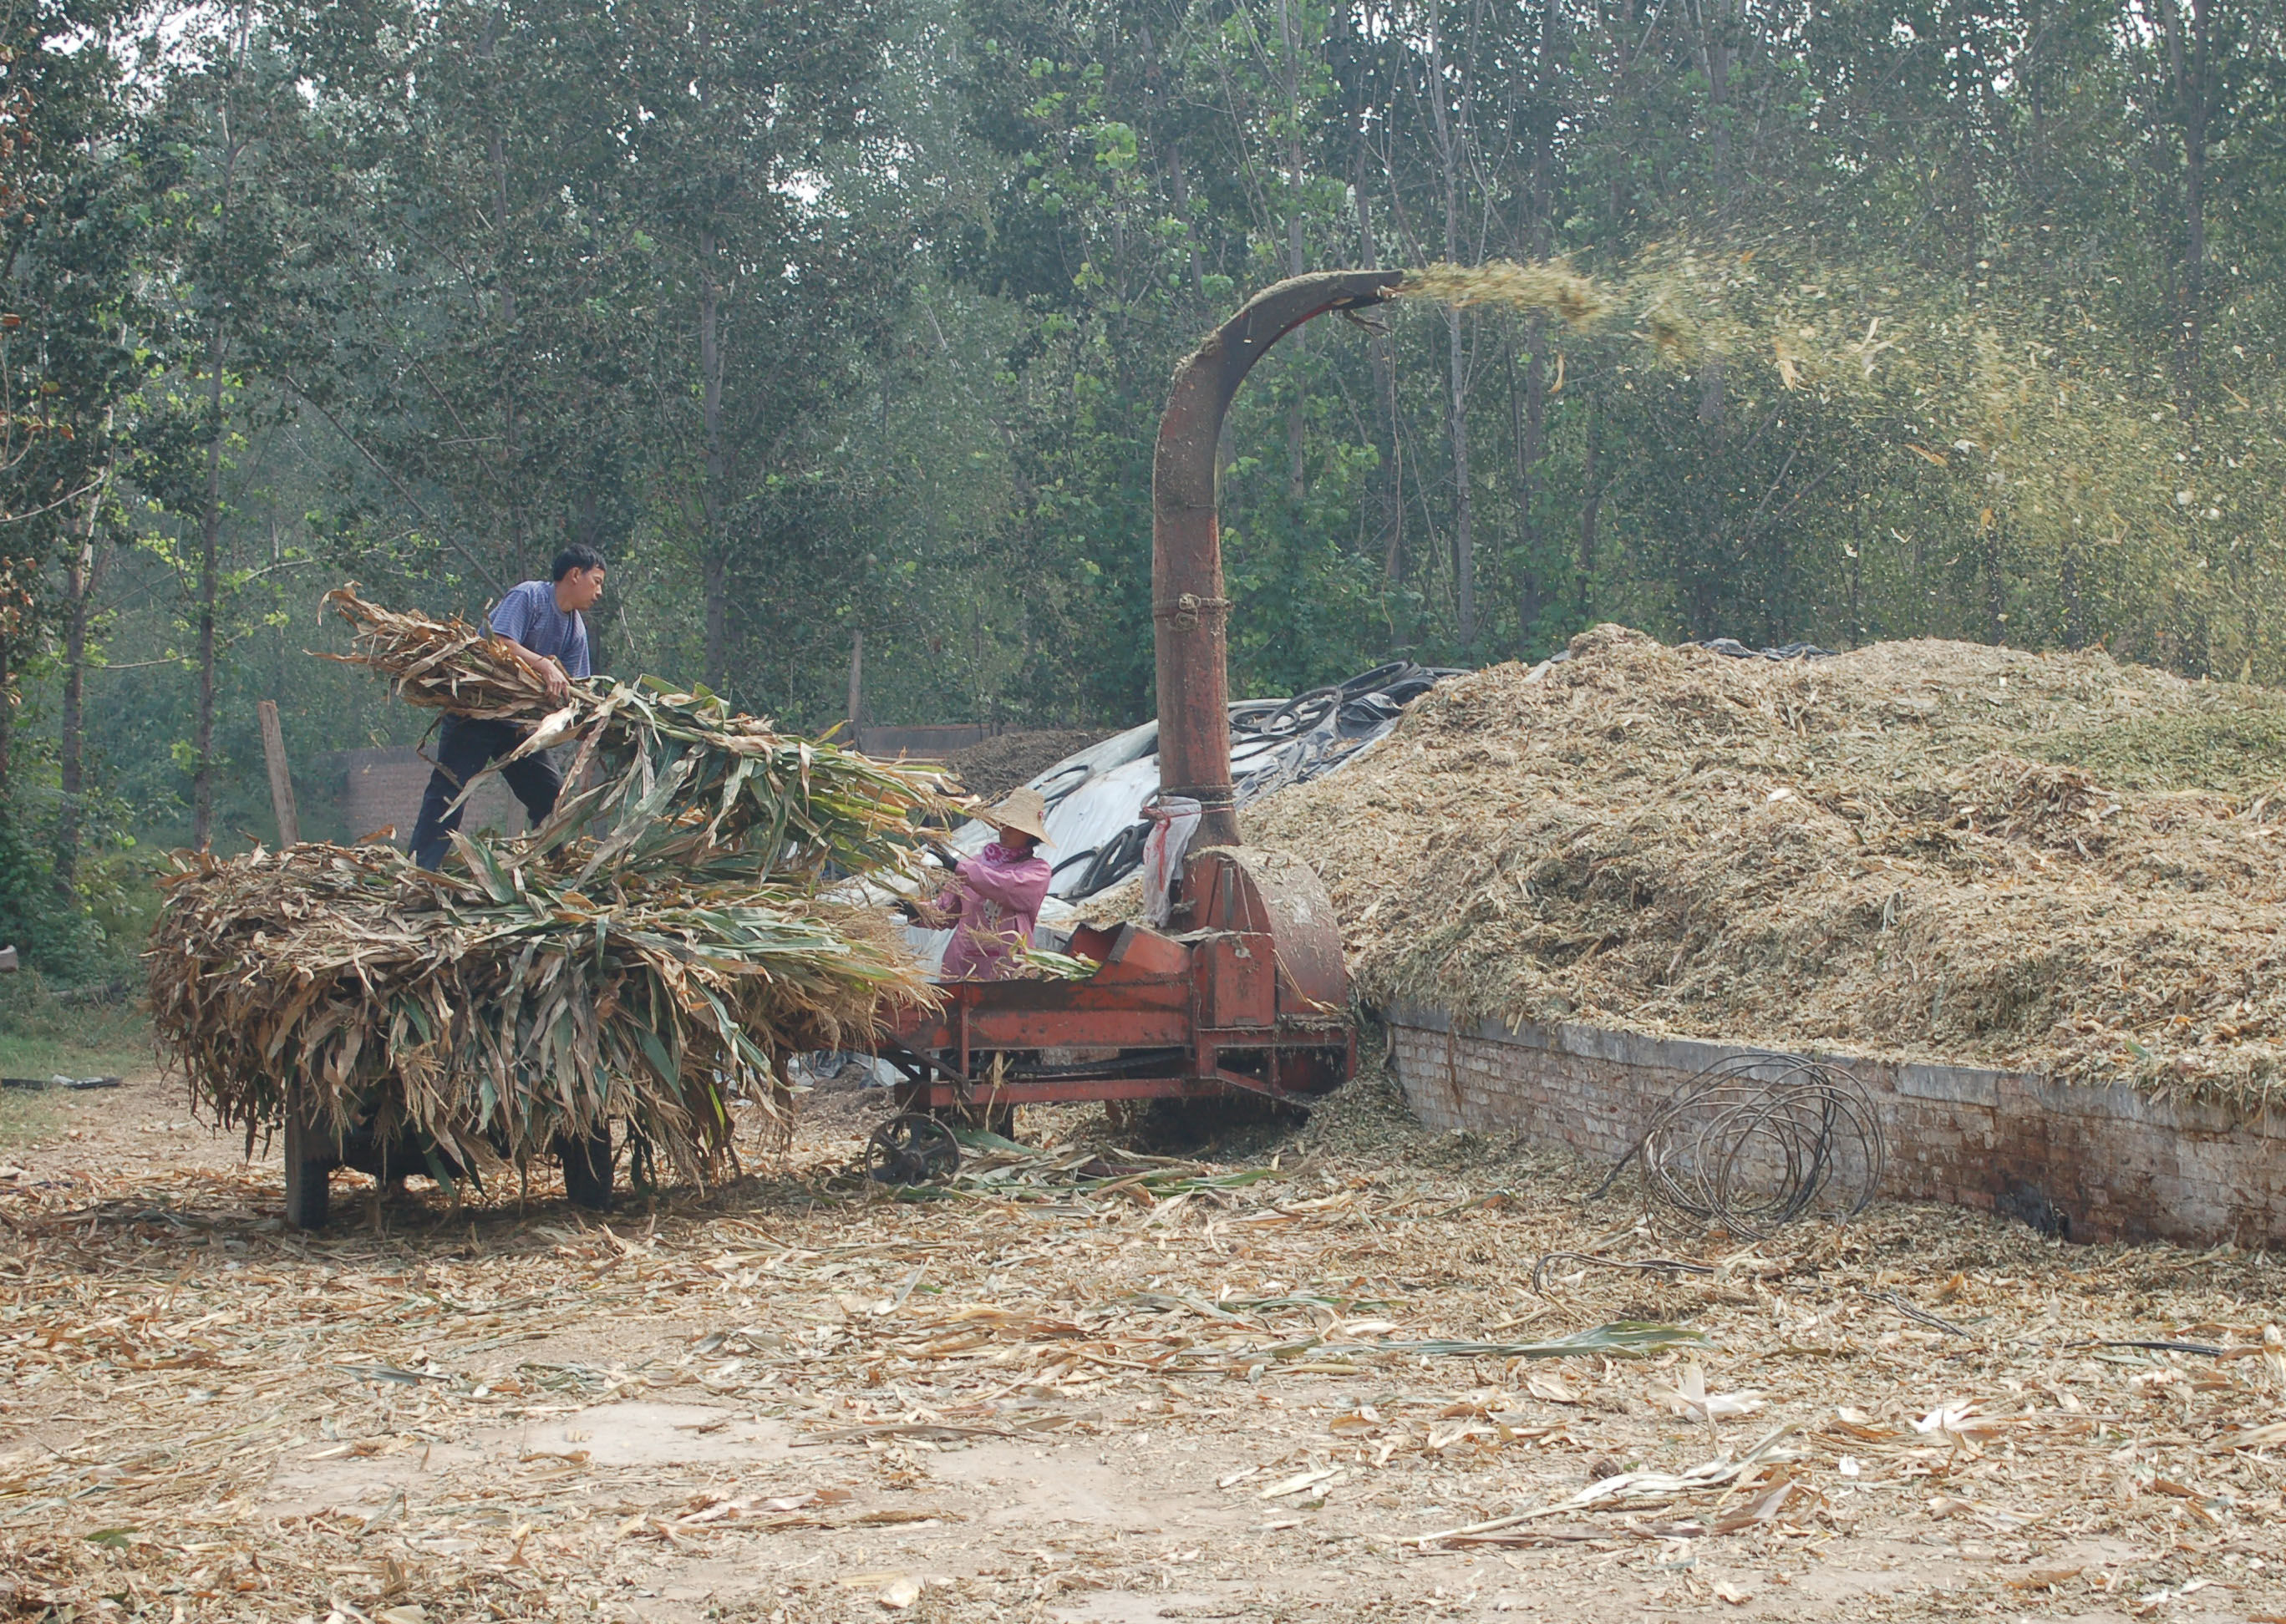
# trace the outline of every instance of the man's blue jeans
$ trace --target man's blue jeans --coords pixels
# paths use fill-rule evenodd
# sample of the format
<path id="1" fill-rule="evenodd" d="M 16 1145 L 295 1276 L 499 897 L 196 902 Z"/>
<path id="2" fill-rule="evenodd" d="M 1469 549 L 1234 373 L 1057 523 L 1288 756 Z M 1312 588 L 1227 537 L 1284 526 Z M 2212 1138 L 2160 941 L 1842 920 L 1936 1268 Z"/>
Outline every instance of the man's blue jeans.
<path id="1" fill-rule="evenodd" d="M 451 807 L 469 781 L 496 760 L 513 752 L 527 735 L 525 729 L 509 721 L 446 716 L 438 734 L 437 760 L 408 847 L 421 868 L 437 870 L 465 808 Z M 561 789 L 561 773 L 543 751 L 502 768 L 501 775 L 536 826 L 552 812 Z"/>

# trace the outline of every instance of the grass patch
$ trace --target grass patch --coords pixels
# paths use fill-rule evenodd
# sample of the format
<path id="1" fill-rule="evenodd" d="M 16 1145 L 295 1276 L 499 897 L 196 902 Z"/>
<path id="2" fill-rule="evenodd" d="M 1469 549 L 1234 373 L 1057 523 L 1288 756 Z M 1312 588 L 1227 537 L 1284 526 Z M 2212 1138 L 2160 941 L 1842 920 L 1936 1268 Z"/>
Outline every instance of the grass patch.
<path id="1" fill-rule="evenodd" d="M 149 1017 L 138 1000 L 83 1004 L 67 1002 L 35 973 L 0 979 L 0 1076 L 42 1078 L 51 1076 L 130 1076 L 152 1070 L 157 1064 Z"/>

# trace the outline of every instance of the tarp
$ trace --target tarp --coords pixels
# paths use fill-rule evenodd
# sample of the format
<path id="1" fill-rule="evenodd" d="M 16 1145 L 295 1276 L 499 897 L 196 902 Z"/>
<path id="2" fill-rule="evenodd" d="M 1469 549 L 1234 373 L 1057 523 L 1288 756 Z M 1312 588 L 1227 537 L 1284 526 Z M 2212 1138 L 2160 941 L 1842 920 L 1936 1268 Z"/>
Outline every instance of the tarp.
<path id="1" fill-rule="evenodd" d="M 1118 734 L 1060 762 L 1029 781 L 1047 802 L 1045 856 L 1053 868 L 1049 898 L 1040 915 L 1044 926 L 1071 917 L 1075 902 L 1119 883 L 1140 867 L 1151 824 L 1143 810 L 1159 789 L 1156 721 Z M 1234 786 L 1238 805 L 1337 769 L 1360 749 L 1393 729 L 1406 706 L 1456 670 L 1393 662 L 1335 684 L 1289 698 L 1235 701 L 1230 706 Z M 965 853 L 980 853 L 995 832 L 981 820 L 972 820 L 953 832 L 947 843 Z M 950 933 L 910 929 L 908 938 L 925 958 L 940 958 Z"/>

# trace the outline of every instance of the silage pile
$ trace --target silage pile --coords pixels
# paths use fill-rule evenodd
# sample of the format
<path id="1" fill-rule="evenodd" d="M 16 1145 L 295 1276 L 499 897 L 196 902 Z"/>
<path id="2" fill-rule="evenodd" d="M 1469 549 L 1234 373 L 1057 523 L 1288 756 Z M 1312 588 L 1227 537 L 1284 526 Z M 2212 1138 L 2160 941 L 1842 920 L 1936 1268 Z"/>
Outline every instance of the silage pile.
<path id="1" fill-rule="evenodd" d="M 1108 737 L 1099 732 L 1081 729 L 1037 729 L 1004 733 L 953 753 L 945 763 L 962 788 L 974 797 L 993 802 Z"/>
<path id="2" fill-rule="evenodd" d="M 423 872 L 394 847 L 311 844 L 231 859 L 181 855 L 147 953 L 155 1027 L 203 1108 L 254 1135 L 297 1108 L 323 1119 L 420 1128 L 463 1167 L 526 1158 L 616 1121 L 632 1127 L 681 1172 L 704 1179 L 728 1153 L 732 1098 L 772 1103 L 789 1054 L 870 1045 L 890 1006 L 929 998 L 922 970 L 880 915 L 832 905 L 816 894 L 830 880 L 901 868 L 911 856 L 921 821 L 948 810 L 935 777 L 776 731 L 711 696 L 595 678 L 553 709 L 532 674 L 483 628 L 388 612 L 343 591 L 328 598 L 358 633 L 351 660 L 379 670 L 414 705 L 534 723 L 526 748 L 568 747 L 567 788 L 554 816 L 522 840 L 490 842 L 459 837 L 442 873 Z"/>
<path id="3" fill-rule="evenodd" d="M 2048 655 L 1943 642 L 1892 643 L 1815 662 L 1740 660 L 1604 626 L 1573 641 L 1573 658 L 1535 673 L 1511 664 L 1443 683 L 1350 769 L 1257 804 L 1248 818 L 1249 840 L 1308 854 L 1333 891 L 1362 996 L 1517 1022 L 1570 1021 L 1782 1047 L 2028 1069 L 2077 1082 L 2121 1081 L 2251 1106 L 2278 1087 L 2286 1040 L 2286 961 L 2278 937 L 2286 816 L 2286 697 L 2247 686 L 2189 682 L 2094 654 Z"/>

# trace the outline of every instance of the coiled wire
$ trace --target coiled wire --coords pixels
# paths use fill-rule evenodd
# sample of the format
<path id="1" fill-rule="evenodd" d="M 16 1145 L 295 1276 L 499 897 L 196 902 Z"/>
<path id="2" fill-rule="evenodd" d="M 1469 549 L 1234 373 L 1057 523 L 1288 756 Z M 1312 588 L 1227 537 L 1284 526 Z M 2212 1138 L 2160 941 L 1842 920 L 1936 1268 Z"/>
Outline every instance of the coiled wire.
<path id="1" fill-rule="evenodd" d="M 1605 1194 L 1631 1163 L 1639 1163 L 1651 1198 L 1673 1210 L 1753 1239 L 1813 1211 L 1855 1217 L 1872 1200 L 1885 1175 L 1887 1147 L 1872 1099 L 1862 1083 L 1848 1070 L 1796 1055 L 1748 1051 L 1727 1058 L 1694 1075 L 1655 1110 L 1644 1131 L 1590 1197 Z"/>

